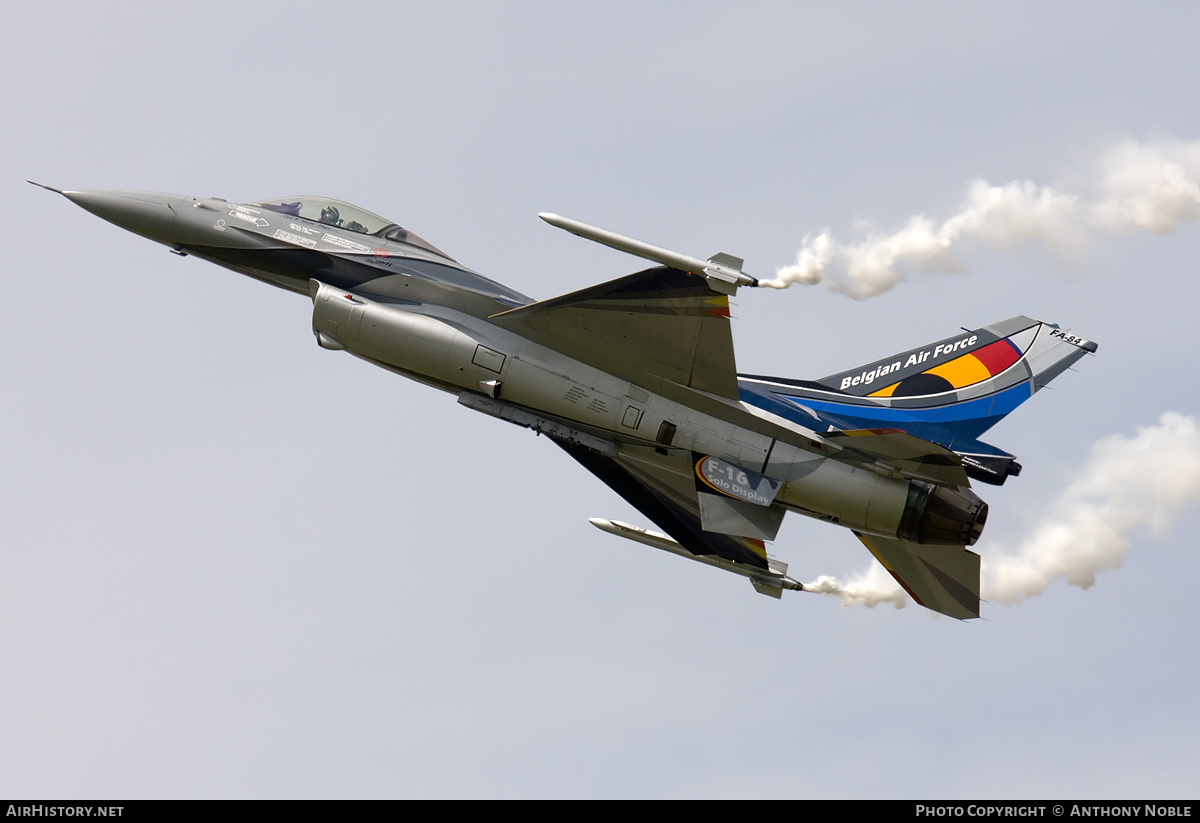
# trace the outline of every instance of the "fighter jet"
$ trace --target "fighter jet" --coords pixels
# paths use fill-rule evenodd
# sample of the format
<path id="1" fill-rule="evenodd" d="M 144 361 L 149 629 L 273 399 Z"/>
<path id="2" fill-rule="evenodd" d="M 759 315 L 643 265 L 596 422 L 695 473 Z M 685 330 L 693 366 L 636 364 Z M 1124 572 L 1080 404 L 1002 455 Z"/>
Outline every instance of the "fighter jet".
<path id="1" fill-rule="evenodd" d="M 766 549 L 789 511 L 850 529 L 918 604 L 958 619 L 979 617 L 979 555 L 969 549 L 981 536 L 989 510 L 970 482 L 1000 484 L 1021 470 L 1013 455 L 978 439 L 991 427 L 1097 345 L 1055 325 L 1018 316 L 812 381 L 737 373 L 728 297 L 758 283 L 732 254 L 693 257 L 554 214 L 539 215 L 554 226 L 653 262 L 652 268 L 539 302 L 470 270 L 415 233 L 359 207 L 325 197 L 289 196 L 249 203 L 134 191 L 62 191 L 50 189 L 109 222 L 171 248 L 312 299 L 315 342 L 455 395 L 462 406 L 544 434 L 661 529 L 659 533 L 605 518 L 590 521 L 610 533 L 748 578 L 758 592 L 774 597 L 804 589 Z"/>

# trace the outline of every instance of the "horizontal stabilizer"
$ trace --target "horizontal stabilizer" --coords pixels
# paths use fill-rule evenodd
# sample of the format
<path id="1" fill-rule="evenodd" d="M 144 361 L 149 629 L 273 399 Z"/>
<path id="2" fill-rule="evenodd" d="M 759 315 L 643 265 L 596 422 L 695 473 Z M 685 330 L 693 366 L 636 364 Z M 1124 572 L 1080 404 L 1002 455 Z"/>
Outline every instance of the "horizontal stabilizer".
<path id="1" fill-rule="evenodd" d="M 918 479 L 939 485 L 954 487 L 970 485 L 960 456 L 950 450 L 897 429 L 861 429 L 827 433 L 826 437 L 850 450 L 866 455 L 895 468 L 904 475 L 912 479 Z"/>
<path id="2" fill-rule="evenodd" d="M 961 547 L 951 546 L 923 545 L 854 532 L 892 576 L 917 603 L 930 609 L 958 619 L 969 619 L 979 617 L 980 555 Z"/>

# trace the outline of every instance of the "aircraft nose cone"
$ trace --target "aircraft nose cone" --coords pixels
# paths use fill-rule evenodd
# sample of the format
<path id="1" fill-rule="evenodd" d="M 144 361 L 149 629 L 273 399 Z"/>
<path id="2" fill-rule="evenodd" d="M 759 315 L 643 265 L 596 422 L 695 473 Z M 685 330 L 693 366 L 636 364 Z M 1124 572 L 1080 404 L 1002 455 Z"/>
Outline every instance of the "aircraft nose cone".
<path id="1" fill-rule="evenodd" d="M 105 220 L 144 237 L 170 245 L 176 242 L 174 228 L 177 210 L 184 198 L 178 195 L 133 191 L 62 191 L 63 195 L 81 207 Z"/>

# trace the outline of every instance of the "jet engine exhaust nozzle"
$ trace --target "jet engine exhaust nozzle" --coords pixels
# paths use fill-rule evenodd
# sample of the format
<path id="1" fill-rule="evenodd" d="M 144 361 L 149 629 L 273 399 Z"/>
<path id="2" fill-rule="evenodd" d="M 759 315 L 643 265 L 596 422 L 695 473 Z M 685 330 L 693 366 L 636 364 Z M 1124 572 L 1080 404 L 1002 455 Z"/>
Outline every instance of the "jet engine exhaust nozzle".
<path id="1" fill-rule="evenodd" d="M 920 544 L 969 546 L 975 544 L 981 535 L 988 516 L 988 505 L 968 488 L 954 489 L 913 480 L 910 486 L 908 503 L 897 535 L 900 539 Z"/>

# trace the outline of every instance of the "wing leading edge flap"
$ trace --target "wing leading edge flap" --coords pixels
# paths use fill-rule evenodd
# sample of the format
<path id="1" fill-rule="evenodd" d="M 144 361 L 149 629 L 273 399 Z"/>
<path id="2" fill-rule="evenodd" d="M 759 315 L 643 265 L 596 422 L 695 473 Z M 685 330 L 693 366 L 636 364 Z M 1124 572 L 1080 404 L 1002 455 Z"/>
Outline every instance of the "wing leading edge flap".
<path id="1" fill-rule="evenodd" d="M 690 478 L 683 474 L 684 484 L 675 484 L 672 478 L 652 474 L 650 465 L 625 463 L 578 445 L 555 441 L 564 450 L 692 554 L 700 556 L 715 556 L 759 569 L 770 570 L 764 544 L 758 540 L 704 531 L 694 489 L 689 488 Z"/>
<path id="2" fill-rule="evenodd" d="M 980 556 L 962 547 L 952 546 L 923 545 L 854 532 L 875 557 L 917 603 L 930 609 L 958 619 L 979 618 Z"/>
<path id="3" fill-rule="evenodd" d="M 737 374 L 730 326 L 728 295 L 713 292 L 704 278 L 677 269 L 653 268 L 585 289 L 493 315 L 492 322 L 564 354 L 631 380 L 645 373 L 736 400 L 738 396 Z"/>

